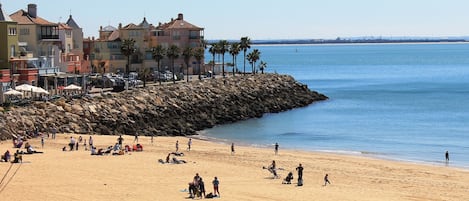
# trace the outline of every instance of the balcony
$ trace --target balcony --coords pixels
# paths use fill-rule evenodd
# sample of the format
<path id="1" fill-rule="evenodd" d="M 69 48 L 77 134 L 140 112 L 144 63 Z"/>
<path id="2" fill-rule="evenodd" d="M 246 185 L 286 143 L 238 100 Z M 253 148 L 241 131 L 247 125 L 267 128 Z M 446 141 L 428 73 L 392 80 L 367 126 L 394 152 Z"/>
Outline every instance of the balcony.
<path id="1" fill-rule="evenodd" d="M 52 39 L 53 40 L 59 40 L 59 35 L 41 35 L 41 40 L 48 40 Z"/>

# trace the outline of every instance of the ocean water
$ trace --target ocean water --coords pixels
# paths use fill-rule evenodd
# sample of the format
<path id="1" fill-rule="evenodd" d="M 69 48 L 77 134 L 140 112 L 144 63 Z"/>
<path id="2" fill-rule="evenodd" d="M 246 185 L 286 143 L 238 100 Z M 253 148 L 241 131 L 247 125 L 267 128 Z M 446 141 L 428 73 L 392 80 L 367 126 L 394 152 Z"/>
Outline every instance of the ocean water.
<path id="1" fill-rule="evenodd" d="M 261 51 L 261 60 L 267 62 L 267 71 L 291 75 L 311 89 L 327 95 L 330 99 L 326 101 L 315 103 L 306 107 L 275 114 L 267 114 L 260 118 L 248 120 L 226 125 L 222 125 L 200 132 L 201 136 L 229 142 L 265 147 L 271 147 L 276 141 L 283 148 L 353 154 L 397 160 L 469 168 L 469 44 L 461 43 L 453 44 L 371 44 L 349 45 L 299 45 L 253 46 Z M 444 151 L 450 152 L 450 164 L 445 164 Z M 243 69 L 243 57 L 241 53 L 238 57 L 238 68 Z M 230 62 L 231 55 L 224 58 Z"/>

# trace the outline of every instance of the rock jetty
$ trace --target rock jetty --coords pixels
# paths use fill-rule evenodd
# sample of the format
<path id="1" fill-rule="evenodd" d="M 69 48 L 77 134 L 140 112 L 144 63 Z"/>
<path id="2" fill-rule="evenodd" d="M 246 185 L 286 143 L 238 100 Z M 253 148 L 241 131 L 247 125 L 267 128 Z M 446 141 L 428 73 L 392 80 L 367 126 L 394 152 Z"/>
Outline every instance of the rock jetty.
<path id="1" fill-rule="evenodd" d="M 32 131 L 36 126 L 40 133 L 49 133 L 54 126 L 59 132 L 86 134 L 98 134 L 111 135 L 124 134 L 155 135 L 161 136 L 194 135 L 197 131 L 212 127 L 216 125 L 234 122 L 251 118 L 257 118 L 266 113 L 275 113 L 308 105 L 316 101 L 327 100 L 326 96 L 310 90 L 306 85 L 298 82 L 291 76 L 275 74 L 260 74 L 256 75 L 229 77 L 222 79 L 209 79 L 184 83 L 156 85 L 117 93 L 109 93 L 102 96 L 88 96 L 78 99 L 69 99 L 61 98 L 53 101 L 43 102 L 34 102 L 25 106 L 14 106 L 6 108 L 0 108 L 0 140 L 10 139 L 17 135 L 24 135 L 26 130 Z"/>

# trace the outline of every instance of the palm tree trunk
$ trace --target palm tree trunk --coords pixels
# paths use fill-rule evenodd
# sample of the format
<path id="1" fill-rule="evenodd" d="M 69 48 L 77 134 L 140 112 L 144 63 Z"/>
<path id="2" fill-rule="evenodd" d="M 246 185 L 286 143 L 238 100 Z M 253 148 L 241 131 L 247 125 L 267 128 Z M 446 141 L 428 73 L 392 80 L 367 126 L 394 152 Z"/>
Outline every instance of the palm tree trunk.
<path id="1" fill-rule="evenodd" d="M 175 71 L 174 62 L 174 58 L 171 59 L 172 65 L 172 76 L 173 84 L 175 84 L 175 78 L 174 69 Z"/>
<path id="2" fill-rule="evenodd" d="M 225 77 L 225 73 L 224 68 L 225 70 L 224 65 L 224 53 L 222 56 L 222 73 L 223 77 Z"/>
<path id="3" fill-rule="evenodd" d="M 244 50 L 244 65 L 243 69 L 244 67 L 243 72 L 244 77 L 246 73 L 246 66 L 245 68 L 246 64 L 246 50 Z"/>
<path id="4" fill-rule="evenodd" d="M 159 66 L 157 66 L 158 74 L 158 79 L 160 86 L 162 83 L 161 82 L 160 67 L 160 62 L 159 60 L 157 65 Z"/>
<path id="5" fill-rule="evenodd" d="M 186 70 L 187 82 L 189 82 L 189 70 L 188 63 L 186 63 L 186 67 L 187 69 Z"/>

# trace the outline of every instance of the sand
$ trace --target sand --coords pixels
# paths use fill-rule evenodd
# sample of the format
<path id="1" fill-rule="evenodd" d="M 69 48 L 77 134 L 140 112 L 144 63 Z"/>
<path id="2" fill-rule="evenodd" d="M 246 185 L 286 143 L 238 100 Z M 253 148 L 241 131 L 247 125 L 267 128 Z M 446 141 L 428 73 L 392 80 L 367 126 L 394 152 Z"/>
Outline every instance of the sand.
<path id="1" fill-rule="evenodd" d="M 212 191 L 212 181 L 215 175 L 219 178 L 221 195 L 220 200 L 251 200 L 255 201 L 268 200 L 335 200 L 423 200 L 469 200 L 469 171 L 444 165 L 440 166 L 399 162 L 346 155 L 339 155 L 291 150 L 283 150 L 280 144 L 279 154 L 275 155 L 273 149 L 235 146 L 236 153 L 231 155 L 231 144 L 212 142 L 193 138 L 192 151 L 186 151 L 188 138 L 182 137 L 155 137 L 152 145 L 149 137 L 140 136 L 139 140 L 145 151 L 116 156 L 91 156 L 89 151 L 85 151 L 82 143 L 77 151 L 62 151 L 61 148 L 67 144 L 71 135 L 67 134 L 58 134 L 56 139 L 46 139 L 45 147 L 41 148 L 39 139 L 30 140 L 32 145 L 44 154 L 24 155 L 23 164 L 0 163 L 0 170 L 2 181 L 0 185 L 0 201 L 19 200 L 35 201 L 94 200 L 186 200 L 188 196 L 187 188 L 195 173 L 199 173 L 205 182 L 207 193 Z M 186 155 L 178 159 L 186 160 L 187 164 L 160 164 L 157 159 L 165 159 L 167 153 L 175 151 L 175 140 L 179 140 L 180 148 Z M 117 136 L 94 136 L 94 141 L 99 149 L 116 143 Z M 286 169 L 278 171 L 281 179 L 273 179 L 271 174 L 261 167 L 269 165 L 273 159 L 277 162 L 277 166 Z M 297 173 L 294 168 L 300 163 L 304 165 L 304 186 L 296 186 Z M 6 150 L 15 151 L 10 141 L 3 141 L 0 145 L 1 154 Z M 280 184 L 289 171 L 293 172 L 295 177 L 292 184 Z M 124 144 L 132 144 L 134 136 L 124 136 Z M 324 186 L 323 177 L 329 173 L 330 185 Z M 82 135 L 84 139 L 89 139 L 88 135 Z"/>

